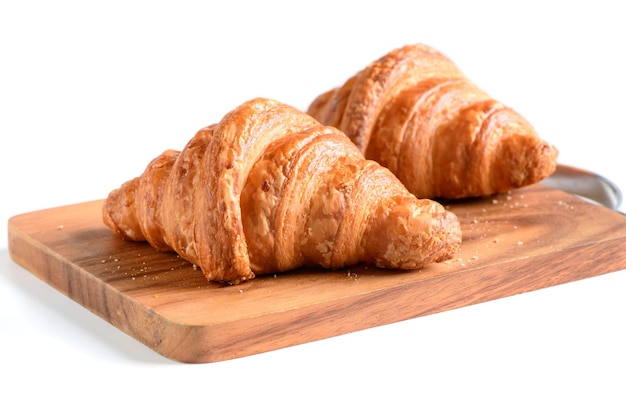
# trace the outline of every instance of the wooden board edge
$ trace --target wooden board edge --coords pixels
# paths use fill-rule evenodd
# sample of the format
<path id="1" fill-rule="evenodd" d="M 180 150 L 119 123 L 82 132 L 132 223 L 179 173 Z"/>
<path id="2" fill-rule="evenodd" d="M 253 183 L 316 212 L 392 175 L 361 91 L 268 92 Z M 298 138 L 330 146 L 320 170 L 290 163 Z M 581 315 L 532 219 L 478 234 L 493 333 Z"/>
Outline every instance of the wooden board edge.
<path id="1" fill-rule="evenodd" d="M 174 343 L 175 339 L 182 341 L 189 339 L 188 335 L 198 331 L 192 327 L 169 321 L 132 298 L 119 293 L 101 280 L 75 265 L 49 248 L 33 239 L 27 234 L 16 228 L 9 221 L 8 246 L 10 258 L 17 264 L 47 284 L 84 308 L 166 358 L 185 363 L 186 355 L 176 354 L 178 343 Z M 37 263 L 32 261 L 38 257 Z"/>

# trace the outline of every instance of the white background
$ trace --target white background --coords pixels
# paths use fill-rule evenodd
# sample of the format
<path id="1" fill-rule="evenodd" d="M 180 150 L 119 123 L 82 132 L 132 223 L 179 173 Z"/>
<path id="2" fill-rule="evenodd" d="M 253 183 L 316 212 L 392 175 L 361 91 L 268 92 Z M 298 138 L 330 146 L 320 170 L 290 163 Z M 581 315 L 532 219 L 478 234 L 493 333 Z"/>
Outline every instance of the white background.
<path id="1" fill-rule="evenodd" d="M 181 149 L 199 128 L 219 120 L 222 115 L 244 101 L 261 95 L 304 108 L 321 92 L 340 83 L 374 59 L 403 44 L 425 42 L 447 54 L 478 85 L 528 118 L 541 135 L 560 149 L 560 162 L 601 173 L 625 189 L 624 153 L 626 24 L 618 1 L 556 2 L 419 1 L 401 2 L 392 0 L 347 2 L 319 0 L 308 2 L 212 2 L 62 1 L 0 1 L 0 233 L 6 237 L 8 219 L 16 214 L 106 197 L 109 191 L 141 172 L 150 159 L 169 148 Z M 622 416 L 626 414 L 626 270 L 573 283 L 264 354 L 212 364 L 186 365 L 167 360 L 73 302 L 10 260 L 5 237 L 0 242 L 0 406 L 1 415 L 189 415 L 341 415 L 567 415 Z"/>

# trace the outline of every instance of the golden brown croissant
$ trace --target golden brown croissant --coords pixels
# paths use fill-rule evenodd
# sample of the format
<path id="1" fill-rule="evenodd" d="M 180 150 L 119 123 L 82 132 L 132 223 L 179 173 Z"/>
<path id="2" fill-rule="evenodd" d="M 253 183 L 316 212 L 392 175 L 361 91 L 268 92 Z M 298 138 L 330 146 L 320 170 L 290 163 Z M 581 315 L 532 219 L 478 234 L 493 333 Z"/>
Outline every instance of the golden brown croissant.
<path id="1" fill-rule="evenodd" d="M 291 270 L 305 265 L 339 268 L 363 262 L 386 268 L 413 269 L 450 258 L 461 244 L 461 234 L 458 218 L 438 203 L 412 196 L 390 171 L 373 161 L 368 161 L 350 140 L 338 129 L 321 125 L 305 113 L 287 105 L 268 99 L 255 99 L 241 105 L 226 115 L 219 123 L 200 130 L 181 151 L 167 151 L 152 161 L 141 176 L 129 181 L 110 193 L 103 207 L 103 218 L 106 225 L 122 238 L 135 241 L 146 240 L 157 249 L 176 252 L 183 258 L 200 267 L 208 280 L 232 283 L 239 283 L 260 274 Z"/>
<path id="2" fill-rule="evenodd" d="M 425 45 L 417 44 L 396 49 L 371 64 L 346 81 L 344 85 L 321 94 L 311 103 L 307 112 L 323 124 L 338 127 L 350 137 L 368 159 L 376 160 L 396 174 L 410 191 L 420 198 L 446 198 L 450 199 L 491 195 L 538 182 L 551 174 L 556 168 L 557 150 L 539 138 L 532 126 L 518 113 L 492 98 L 468 80 L 450 60 L 439 52 Z"/>

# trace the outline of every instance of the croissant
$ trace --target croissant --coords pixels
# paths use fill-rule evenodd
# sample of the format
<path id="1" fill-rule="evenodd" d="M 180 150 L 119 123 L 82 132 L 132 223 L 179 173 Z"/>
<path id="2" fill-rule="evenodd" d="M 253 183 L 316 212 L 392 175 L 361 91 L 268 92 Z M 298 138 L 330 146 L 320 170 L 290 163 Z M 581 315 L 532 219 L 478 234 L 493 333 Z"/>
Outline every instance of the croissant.
<path id="1" fill-rule="evenodd" d="M 395 49 L 371 64 L 347 80 L 343 85 L 319 95 L 309 106 L 307 112 L 323 124 L 338 127 L 347 134 L 364 154 L 366 158 L 375 160 L 391 170 L 417 197 L 451 199 L 486 196 L 533 184 L 550 175 L 556 168 L 557 150 L 539 137 L 528 121 L 515 111 L 492 98 L 467 79 L 450 59 L 429 46 L 418 44 Z"/>
<path id="2" fill-rule="evenodd" d="M 382 268 L 414 269 L 450 258 L 462 243 L 459 219 L 439 203 L 426 199 L 418 199 L 408 191 L 390 171 L 373 161 L 367 160 L 343 132 L 333 127 L 325 126 L 300 110 L 273 100 L 258 98 L 244 103 L 229 113 L 218 123 L 199 130 L 181 151 L 168 150 L 150 162 L 142 174 L 110 192 L 103 206 L 103 222 L 117 235 L 126 240 L 146 241 L 158 250 L 173 251 L 200 268 L 207 280 L 236 284 L 259 275 L 291 270 L 304 266 L 340 268 L 362 263 L 372 264 Z"/>

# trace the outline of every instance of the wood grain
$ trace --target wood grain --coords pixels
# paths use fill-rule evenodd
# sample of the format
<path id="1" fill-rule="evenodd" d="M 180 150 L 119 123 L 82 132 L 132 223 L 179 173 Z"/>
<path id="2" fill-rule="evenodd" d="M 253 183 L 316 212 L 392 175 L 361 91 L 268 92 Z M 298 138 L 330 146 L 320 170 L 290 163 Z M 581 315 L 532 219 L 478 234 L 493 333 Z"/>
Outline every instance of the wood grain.
<path id="1" fill-rule="evenodd" d="M 273 350 L 539 289 L 626 268 L 626 216 L 542 185 L 537 185 L 507 194 L 484 199 L 465 200 L 447 206 L 461 218 L 464 239 L 462 246 L 455 259 L 412 272 L 391 271 L 362 266 L 344 270 L 329 271 L 304 269 L 276 276 L 261 277 L 237 286 L 228 286 L 207 282 L 199 270 L 174 254 L 157 252 L 146 244 L 125 242 L 114 236 L 101 222 L 101 200 L 17 215 L 9 220 L 9 250 L 13 260 L 61 292 L 162 355 L 176 361 L 194 363 L 215 362 Z"/>

